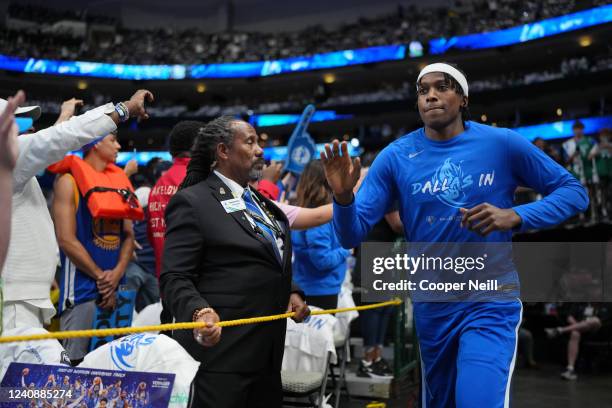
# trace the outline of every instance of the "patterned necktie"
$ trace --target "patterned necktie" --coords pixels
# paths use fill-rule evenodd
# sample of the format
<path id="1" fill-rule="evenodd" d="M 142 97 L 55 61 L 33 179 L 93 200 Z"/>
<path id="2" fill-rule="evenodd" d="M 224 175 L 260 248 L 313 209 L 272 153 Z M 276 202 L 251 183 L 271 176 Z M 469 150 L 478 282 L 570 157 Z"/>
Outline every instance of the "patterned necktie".
<path id="1" fill-rule="evenodd" d="M 244 192 L 242 197 L 245 203 L 246 209 L 253 221 L 257 226 L 264 237 L 271 243 L 277 257 L 280 262 L 282 258 L 273 230 L 270 227 L 264 220 L 263 214 L 258 206 L 256 205 L 254 200 L 249 189 L 247 187 Z"/>

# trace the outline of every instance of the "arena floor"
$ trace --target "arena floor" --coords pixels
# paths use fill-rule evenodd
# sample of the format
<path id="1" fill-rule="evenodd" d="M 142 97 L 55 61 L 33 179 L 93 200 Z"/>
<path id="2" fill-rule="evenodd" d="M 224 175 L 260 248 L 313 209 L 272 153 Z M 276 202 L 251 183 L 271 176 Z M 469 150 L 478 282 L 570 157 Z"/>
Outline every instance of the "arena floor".
<path id="1" fill-rule="evenodd" d="M 515 374 L 512 394 L 511 407 L 516 408 L 612 408 L 612 373 L 584 374 L 579 374 L 579 379 L 573 383 L 562 380 L 559 376 L 562 366 L 545 365 L 538 370 L 519 369 Z M 407 408 L 418 407 L 413 395 L 408 394 L 399 399 L 386 401 L 388 408 Z M 341 407 L 354 408 L 364 408 L 369 401 L 364 399 L 351 399 L 351 401 L 342 401 Z"/>
<path id="2" fill-rule="evenodd" d="M 515 385 L 513 391 L 513 406 L 521 408 L 605 408 L 612 407 L 612 373 L 580 374 L 577 381 L 569 382 L 563 380 L 558 376 L 562 370 L 562 366 L 545 366 L 538 370 L 519 370 L 515 377 Z"/>

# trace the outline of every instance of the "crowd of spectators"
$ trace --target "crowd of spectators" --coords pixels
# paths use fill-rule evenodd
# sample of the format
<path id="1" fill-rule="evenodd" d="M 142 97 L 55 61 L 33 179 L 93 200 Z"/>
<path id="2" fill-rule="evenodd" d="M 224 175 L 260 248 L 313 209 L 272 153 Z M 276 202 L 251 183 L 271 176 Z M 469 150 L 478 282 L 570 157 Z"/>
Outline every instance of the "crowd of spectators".
<path id="1" fill-rule="evenodd" d="M 494 77 L 478 80 L 471 81 L 470 86 L 470 90 L 479 91 L 487 91 L 528 85 L 561 79 L 588 73 L 593 73 L 611 69 L 612 67 L 612 49 L 610 49 L 604 54 L 588 59 L 584 56 L 564 59 L 557 68 L 539 71 L 523 73 L 505 73 Z"/>
<path id="2" fill-rule="evenodd" d="M 452 7 L 429 8 L 412 5 L 398 7 L 395 13 L 380 17 L 362 18 L 356 22 L 345 24 L 330 30 L 320 26 L 314 26 L 295 32 L 267 33 L 259 32 L 233 32 L 207 33 L 196 28 L 178 29 L 167 27 L 157 29 L 133 30 L 119 27 L 111 36 L 90 36 L 87 41 L 70 41 L 64 36 L 50 36 L 39 30 L 31 30 L 27 32 L 3 33 L 0 42 L 0 53 L 7 55 L 53 59 L 79 60 L 135 64 L 187 64 L 268 60 L 348 49 L 394 44 L 407 44 L 413 41 L 424 43 L 433 38 L 492 31 L 569 13 L 587 7 L 597 5 L 598 1 L 579 2 L 554 0 L 538 1 L 487 0 L 463 1 L 457 0 Z M 20 6 L 12 5 L 8 12 L 9 17 L 47 22 L 63 17 L 64 13 L 42 9 L 39 13 L 34 6 Z M 68 12 L 66 17 L 82 19 L 86 16 L 75 12 Z"/>
<path id="3" fill-rule="evenodd" d="M 83 16 L 79 11 L 73 10 L 60 10 L 48 8 L 37 5 L 12 3 L 8 7 L 7 11 L 9 16 L 12 18 L 40 23 L 52 23 L 64 20 L 77 21 L 81 21 Z"/>

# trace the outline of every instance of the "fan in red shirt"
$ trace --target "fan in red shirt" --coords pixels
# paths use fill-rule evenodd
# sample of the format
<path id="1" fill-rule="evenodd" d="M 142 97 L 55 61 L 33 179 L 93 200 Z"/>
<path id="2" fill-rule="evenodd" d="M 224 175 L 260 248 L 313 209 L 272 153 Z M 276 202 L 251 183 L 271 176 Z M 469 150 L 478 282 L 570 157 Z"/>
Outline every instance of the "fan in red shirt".
<path id="1" fill-rule="evenodd" d="M 164 215 L 166 206 L 174 194 L 185 177 L 187 168 L 190 158 L 190 152 L 194 141 L 197 136 L 200 129 L 204 127 L 205 123 L 197 121 L 181 121 L 174 126 L 169 137 L 169 151 L 173 158 L 173 165 L 158 179 L 149 196 L 148 207 L 149 211 L 148 230 L 149 241 L 153 247 L 155 256 L 156 276 L 159 278 L 161 267 L 163 249 L 164 245 L 165 225 Z"/>

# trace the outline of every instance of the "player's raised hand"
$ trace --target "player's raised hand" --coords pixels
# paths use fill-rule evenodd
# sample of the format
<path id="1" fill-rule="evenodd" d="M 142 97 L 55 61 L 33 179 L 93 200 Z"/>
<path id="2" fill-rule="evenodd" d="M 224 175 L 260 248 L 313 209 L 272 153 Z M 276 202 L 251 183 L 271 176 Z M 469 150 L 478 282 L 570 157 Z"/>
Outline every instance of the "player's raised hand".
<path id="1" fill-rule="evenodd" d="M 321 153 L 320 157 L 323 164 L 327 180 L 332 190 L 336 200 L 340 204 L 349 204 L 352 200 L 353 190 L 359 179 L 361 171 L 361 165 L 359 157 L 352 160 L 348 152 L 348 147 L 345 141 L 341 143 L 336 139 L 330 144 L 325 144 L 325 151 Z"/>

